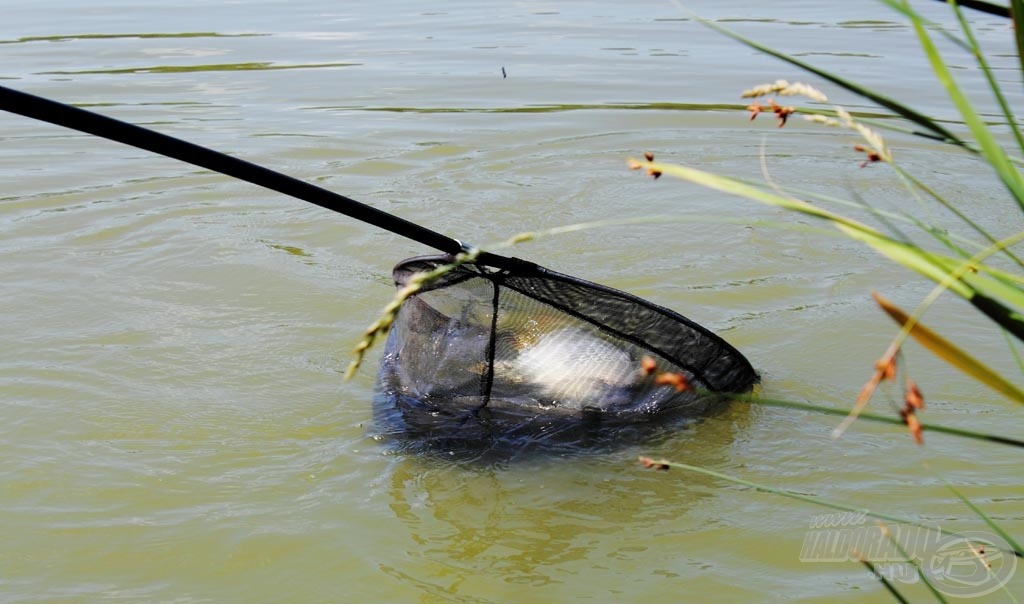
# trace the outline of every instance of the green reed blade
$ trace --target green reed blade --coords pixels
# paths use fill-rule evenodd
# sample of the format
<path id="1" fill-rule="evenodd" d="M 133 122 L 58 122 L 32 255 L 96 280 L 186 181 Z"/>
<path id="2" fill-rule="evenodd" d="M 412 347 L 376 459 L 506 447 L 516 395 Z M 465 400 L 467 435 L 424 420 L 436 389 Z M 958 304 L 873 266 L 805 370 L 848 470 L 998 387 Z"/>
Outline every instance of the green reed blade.
<path id="1" fill-rule="evenodd" d="M 1011 0 L 1010 4 L 1013 23 L 1013 28 L 1017 49 L 1017 53 L 1021 66 L 1022 73 L 1024 73 L 1024 0 Z"/>
<path id="2" fill-rule="evenodd" d="M 697 18 L 702 24 L 754 49 L 777 58 L 825 79 L 854 93 L 870 100 L 919 125 L 958 146 L 969 148 L 965 141 L 942 126 L 935 120 L 893 99 L 823 69 L 819 68 L 754 41 L 716 23 L 703 19 Z"/>
<path id="3" fill-rule="evenodd" d="M 892 533 L 885 527 L 885 534 L 887 538 L 894 546 L 897 550 L 914 568 L 920 578 L 925 585 L 932 593 L 941 604 L 949 604 L 946 599 L 931 583 L 925 575 L 918 561 L 912 556 L 909 553 Z"/>
<path id="4" fill-rule="evenodd" d="M 825 414 L 845 417 L 849 415 L 849 409 L 842 409 L 809 403 L 764 398 L 759 396 L 747 394 L 743 395 L 730 395 L 730 400 L 747 404 L 752 404 L 817 412 Z M 975 431 L 936 424 L 922 422 L 921 426 L 925 433 L 934 432 L 975 440 L 985 441 L 1024 449 L 1024 440 L 1001 436 L 982 433 Z M 901 426 L 906 425 L 901 418 L 863 411 L 857 416 L 859 420 L 864 420 Z"/>
<path id="5" fill-rule="evenodd" d="M 911 174 L 899 165 L 893 164 L 892 167 L 896 172 L 914 186 L 933 199 L 986 239 L 991 243 L 996 243 L 997 239 L 953 204 L 946 199 L 933 188 Z M 1003 249 L 1004 254 L 1022 268 L 1024 268 L 1024 262 L 1017 256 L 1008 249 Z"/>
<path id="6" fill-rule="evenodd" d="M 781 195 L 747 184 L 738 180 L 683 166 L 657 163 L 638 164 L 650 170 L 699 184 L 703 186 L 829 221 L 846 235 L 869 245 L 888 258 L 937 282 L 943 281 L 949 272 L 944 263 L 938 261 L 938 257 L 919 248 L 894 240 L 863 224 L 795 198 Z M 977 293 L 962 280 L 955 280 L 948 286 L 951 290 L 968 300 Z"/>
<path id="7" fill-rule="evenodd" d="M 975 58 L 987 81 L 995 99 L 999 105 L 1014 136 L 1020 151 L 1024 154 L 1024 138 L 1017 124 L 1016 119 L 1006 100 L 1001 88 L 996 81 L 988 62 L 977 41 L 959 5 L 956 0 L 949 0 L 951 4 L 970 47 L 970 51 Z"/>
<path id="8" fill-rule="evenodd" d="M 922 48 L 931 65 L 936 77 L 946 90 L 981 149 L 982 155 L 992 167 L 1008 189 L 1020 207 L 1024 210 L 1024 179 L 1010 161 L 1008 157 L 962 90 L 956 83 L 947 65 L 942 58 L 927 31 L 922 18 L 913 11 L 908 8 L 905 12 L 910 18 Z M 892 6 L 895 0 L 881 0 Z"/>
<path id="9" fill-rule="evenodd" d="M 845 235 L 868 245 L 891 260 L 932 280 L 967 300 L 978 310 L 1024 342 L 1024 318 L 1020 311 L 1007 307 L 1004 301 L 1014 305 L 1019 309 L 1024 309 L 1024 292 L 1004 282 L 967 271 L 963 261 L 942 257 L 912 245 L 892 239 L 862 223 L 828 211 L 799 199 L 774 193 L 738 180 L 683 166 L 652 162 L 642 163 L 630 159 L 632 167 L 646 168 L 649 172 L 668 175 L 724 192 L 829 221 Z M 974 257 L 978 264 L 986 257 L 1024 238 L 1024 232 L 986 248 L 984 255 Z"/>
<path id="10" fill-rule="evenodd" d="M 1024 404 L 1024 392 L 983 363 L 979 361 L 946 339 L 926 327 L 918 321 L 914 321 L 909 333 L 915 340 L 934 354 L 972 378 L 1018 403 Z M 905 328 L 911 319 L 906 313 L 876 293 L 875 299 L 881 308 L 898 324 Z"/>
<path id="11" fill-rule="evenodd" d="M 945 486 L 986 523 L 994 532 L 1004 540 L 1013 548 L 1018 551 L 1023 551 L 1018 542 L 960 491 L 950 483 L 940 476 L 939 478 L 945 483 Z"/>
<path id="12" fill-rule="evenodd" d="M 662 459 L 655 460 L 641 455 L 638 460 L 646 466 L 665 469 L 673 468 L 685 470 L 701 474 L 764 492 L 777 495 L 823 507 L 842 511 L 859 513 L 876 519 L 914 526 L 934 531 L 943 536 L 955 536 L 959 533 L 944 530 L 939 527 L 879 512 L 873 512 L 863 506 L 857 507 L 833 501 L 807 495 L 786 489 L 755 482 L 699 466 Z M 1024 553 L 1019 550 L 1012 550 L 1008 552 L 1018 557 L 1024 557 Z"/>
<path id="13" fill-rule="evenodd" d="M 866 559 L 861 559 L 860 561 L 883 585 L 892 596 L 899 602 L 905 604 L 909 604 L 907 599 L 902 596 L 891 582 L 881 574 L 877 572 L 873 563 Z"/>

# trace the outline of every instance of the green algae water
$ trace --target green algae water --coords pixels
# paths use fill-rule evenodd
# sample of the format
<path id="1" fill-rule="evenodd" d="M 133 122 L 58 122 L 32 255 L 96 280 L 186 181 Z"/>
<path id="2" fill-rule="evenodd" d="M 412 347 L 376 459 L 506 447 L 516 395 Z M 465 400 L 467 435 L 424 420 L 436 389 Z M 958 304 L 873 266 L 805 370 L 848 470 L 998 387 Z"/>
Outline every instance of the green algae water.
<path id="1" fill-rule="evenodd" d="M 830 523 L 826 510 L 683 470 L 644 471 L 638 455 L 672 459 L 761 483 L 954 530 L 987 529 L 942 483 L 946 478 L 1019 539 L 1024 532 L 1018 451 L 930 433 L 920 448 L 900 429 L 860 422 L 839 441 L 829 436 L 839 419 L 803 411 L 730 404 L 708 418 L 593 447 L 558 447 L 495 459 L 456 451 L 422 455 L 384 438 L 373 427 L 374 354 L 352 382 L 341 380 L 353 346 L 393 293 L 389 270 L 398 260 L 431 250 L 342 216 L 177 162 L 9 114 L 0 114 L 0 602 L 143 602 L 890 601 L 884 587 L 859 564 L 807 551 L 808 535 Z M 202 3 L 49 0 L 5 9 L 0 31 L 0 80 L 9 87 L 71 103 L 224 151 L 326 187 L 465 241 L 484 245 L 526 231 L 606 219 L 671 216 L 673 220 L 568 233 L 523 244 L 514 254 L 563 272 L 628 291 L 685 315 L 719 333 L 747 355 L 763 376 L 761 395 L 847 407 L 896 331 L 868 295 L 873 289 L 912 309 L 933 287 L 852 242 L 809 230 L 791 215 L 668 179 L 652 180 L 627 169 L 626 158 L 651 151 L 661 160 L 759 179 L 763 156 L 771 179 L 912 212 L 920 207 L 892 173 L 876 165 L 861 170 L 852 137 L 792 120 L 780 131 L 767 115 L 749 123 L 739 91 L 780 77 L 811 82 L 854 112 L 878 109 L 714 34 L 669 3 L 572 2 L 351 4 L 321 1 Z M 876 3 L 791 2 L 759 5 L 731 2 L 690 3 L 704 17 L 921 107 L 939 118 L 954 117 L 905 23 Z M 973 209 L 978 222 L 1004 236 L 1022 226 L 986 165 L 922 139 L 889 138 L 902 165 Z M 929 401 L 924 420 L 1022 438 L 1018 409 L 910 344 L 903 359 Z M 1013 374 L 1005 343 L 962 302 L 946 298 L 925 316 L 974 354 Z M 1013 107 L 1022 101 L 1010 26 L 1004 19 L 970 14 Z M 978 89 L 984 82 L 969 56 L 949 55 L 961 84 Z M 886 570 L 914 600 L 931 595 L 894 561 Z M 953 24 L 940 3 L 918 3 L 931 19 Z M 874 402 L 883 413 L 902 403 L 895 387 Z M 1024 570 L 1007 587 L 1022 596 Z"/>

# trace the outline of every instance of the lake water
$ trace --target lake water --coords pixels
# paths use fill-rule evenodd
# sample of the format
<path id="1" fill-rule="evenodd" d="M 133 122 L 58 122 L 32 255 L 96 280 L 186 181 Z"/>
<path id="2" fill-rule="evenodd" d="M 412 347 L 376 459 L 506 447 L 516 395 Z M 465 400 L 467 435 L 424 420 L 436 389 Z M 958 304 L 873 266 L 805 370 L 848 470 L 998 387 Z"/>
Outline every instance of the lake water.
<path id="1" fill-rule="evenodd" d="M 0 468 L 0 601 L 258 602 L 766 601 L 888 601 L 884 587 L 856 562 L 800 562 L 801 547 L 814 517 L 828 510 L 682 470 L 658 473 L 639 467 L 637 455 L 663 457 L 813 496 L 959 530 L 987 528 L 941 482 L 948 479 L 1018 538 L 1024 531 L 1024 492 L 1017 451 L 931 433 L 921 448 L 898 428 L 858 422 L 841 440 L 830 439 L 835 416 L 736 403 L 700 422 L 619 446 L 485 462 L 406 453 L 374 432 L 371 405 L 378 349 L 353 381 L 341 380 L 353 346 L 392 294 L 391 265 L 430 249 L 324 210 L 151 154 L 4 113 L 0 117 Z M 768 115 L 749 123 L 739 91 L 780 77 L 813 82 L 850 109 L 870 110 L 862 101 L 714 34 L 669 2 L 340 2 L 46 0 L 6 7 L 0 29 L 0 77 L 7 86 L 79 105 L 234 154 L 342 193 L 465 241 L 486 245 L 520 232 L 595 220 L 671 215 L 657 224 L 589 230 L 524 244 L 514 253 L 558 270 L 628 291 L 680 312 L 719 333 L 746 354 L 763 375 L 762 395 L 847 408 L 896 331 L 868 296 L 873 289 L 912 309 L 932 285 L 845 239 L 774 224 L 806 225 L 791 215 L 666 178 L 655 181 L 626 169 L 626 158 L 652 150 L 658 159 L 759 179 L 762 154 L 774 180 L 954 223 L 939 212 L 929 214 L 884 166 L 860 169 L 853 136 L 794 121 L 779 131 Z M 956 117 L 918 51 L 913 29 L 878 3 L 690 2 L 696 13 L 848 77 L 858 78 L 941 118 Z M 898 160 L 1003 237 L 1022 228 L 998 182 L 975 160 L 924 140 L 889 136 Z M 1019 408 L 962 376 L 915 345 L 902 360 L 929 400 L 924 420 L 1022 438 Z M 1002 370 L 1014 371 L 1005 342 L 963 302 L 945 297 L 924 320 Z M 1008 21 L 970 15 L 1016 107 L 1022 100 Z M 968 56 L 952 54 L 960 82 L 978 89 L 983 81 Z M 882 389 L 875 408 L 894 414 L 900 391 Z M 944 6 L 917 2 L 930 17 L 952 27 Z M 900 584 L 914 600 L 930 597 L 921 584 Z M 1022 594 L 1024 570 L 1008 586 Z"/>

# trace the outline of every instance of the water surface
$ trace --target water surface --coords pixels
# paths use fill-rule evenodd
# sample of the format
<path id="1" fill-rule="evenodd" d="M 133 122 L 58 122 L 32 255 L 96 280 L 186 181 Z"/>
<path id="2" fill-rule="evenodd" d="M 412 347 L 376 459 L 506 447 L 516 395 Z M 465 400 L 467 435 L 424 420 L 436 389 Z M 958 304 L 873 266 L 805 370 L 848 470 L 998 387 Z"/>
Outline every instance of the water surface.
<path id="1" fill-rule="evenodd" d="M 860 423 L 839 442 L 828 437 L 837 419 L 806 412 L 734 404 L 705 420 L 613 446 L 486 461 L 411 454 L 378 438 L 370 423 L 375 356 L 353 382 L 340 376 L 360 333 L 391 296 L 390 267 L 423 247 L 318 208 L 150 154 L 6 114 L 0 116 L 0 334 L 2 532 L 0 598 L 7 601 L 523 601 L 807 600 L 888 600 L 885 590 L 857 563 L 811 563 L 798 560 L 808 524 L 821 509 L 691 473 L 642 471 L 636 456 L 666 457 L 807 494 L 964 530 L 985 528 L 935 476 L 944 476 L 1017 536 L 1024 528 L 1018 458 L 1013 451 L 932 434 L 921 449 L 899 430 Z M 672 216 L 656 224 L 585 231 L 524 244 L 516 253 L 560 271 L 629 291 L 690 316 L 744 351 L 763 375 L 762 395 L 847 407 L 895 332 L 868 296 L 873 289 L 912 309 L 932 286 L 843 239 L 767 223 L 803 224 L 792 216 L 664 178 L 656 182 L 626 169 L 625 158 L 651 150 L 660 159 L 756 178 L 762 153 L 776 181 L 912 211 L 919 206 L 888 170 L 860 167 L 851 137 L 793 122 L 780 132 L 766 116 L 748 123 L 738 92 L 778 77 L 807 79 L 704 28 L 670 3 L 575 2 L 342 4 L 326 2 L 139 3 L 50 0 L 7 10 L 0 31 L 0 73 L 5 85 L 87 107 L 277 168 L 469 242 L 486 244 L 518 232 L 609 218 Z M 955 116 L 928 72 L 910 28 L 878 4 L 807 1 L 756 5 L 745 2 L 690 3 L 702 15 L 947 118 Z M 999 185 L 977 161 L 920 139 L 891 139 L 902 165 L 971 207 L 977 220 L 1004 236 L 1021 228 Z M 904 360 L 928 398 L 927 420 L 1020 437 L 1017 409 L 911 345 Z M 977 354 L 1012 372 L 1005 344 L 959 300 L 944 300 L 925 317 Z M 1021 102 L 1009 24 L 996 18 L 971 15 L 1000 78 Z M 976 88 L 983 82 L 968 56 L 950 56 L 962 83 Z M 878 110 L 811 79 L 851 110 Z M 938 2 L 920 7 L 940 23 L 953 25 Z M 900 403 L 894 387 L 877 398 L 882 411 Z M 907 594 L 928 597 L 917 584 Z"/>

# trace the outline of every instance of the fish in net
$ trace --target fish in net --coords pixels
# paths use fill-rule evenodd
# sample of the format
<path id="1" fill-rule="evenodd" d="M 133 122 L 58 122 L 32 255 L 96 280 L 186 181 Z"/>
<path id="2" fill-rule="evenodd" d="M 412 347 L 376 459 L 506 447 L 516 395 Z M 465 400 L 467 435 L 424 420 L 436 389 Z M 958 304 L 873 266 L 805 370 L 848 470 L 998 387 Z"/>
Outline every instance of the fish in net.
<path id="1" fill-rule="evenodd" d="M 724 395 L 749 391 L 759 379 L 756 372 L 738 351 L 710 331 L 674 312 L 621 291 L 552 271 L 520 260 L 500 269 L 476 264 L 459 265 L 409 298 L 400 308 L 387 339 L 378 376 L 376 410 L 391 432 L 428 436 L 451 431 L 465 435 L 511 432 L 528 424 L 570 422 L 608 425 L 646 421 L 670 415 L 700 416 L 722 399 Z M 426 256 L 404 260 L 393 269 L 396 286 L 404 288 L 417 273 L 430 271 L 453 260 L 450 256 Z M 659 375 L 681 376 L 678 382 L 655 379 Z"/>

